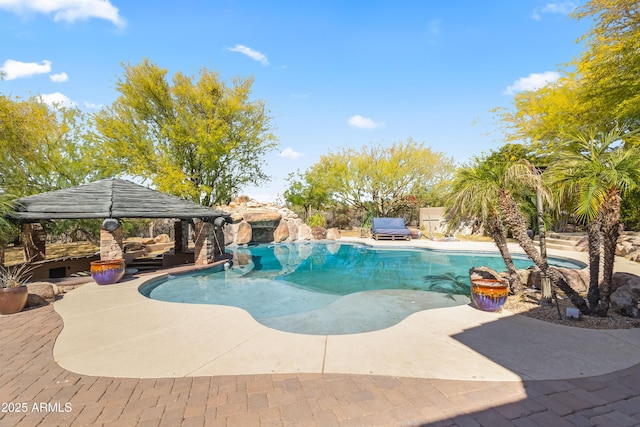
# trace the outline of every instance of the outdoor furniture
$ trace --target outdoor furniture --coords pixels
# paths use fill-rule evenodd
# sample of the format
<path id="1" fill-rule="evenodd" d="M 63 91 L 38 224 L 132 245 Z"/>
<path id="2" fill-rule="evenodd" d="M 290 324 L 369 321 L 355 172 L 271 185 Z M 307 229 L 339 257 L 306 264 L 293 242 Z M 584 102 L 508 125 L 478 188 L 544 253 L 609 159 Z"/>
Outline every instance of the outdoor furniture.
<path id="1" fill-rule="evenodd" d="M 411 231 L 405 226 L 405 222 L 403 218 L 372 218 L 372 237 L 376 240 L 385 239 L 398 240 L 396 239 L 411 240 Z"/>

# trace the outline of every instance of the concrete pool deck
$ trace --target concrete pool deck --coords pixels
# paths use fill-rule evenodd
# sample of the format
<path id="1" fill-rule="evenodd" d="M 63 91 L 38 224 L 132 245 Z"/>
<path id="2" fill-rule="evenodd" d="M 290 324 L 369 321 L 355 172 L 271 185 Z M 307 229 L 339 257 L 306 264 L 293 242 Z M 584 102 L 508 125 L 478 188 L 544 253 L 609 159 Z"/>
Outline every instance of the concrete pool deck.
<path id="1" fill-rule="evenodd" d="M 576 378 L 604 374 L 640 364 L 640 330 L 591 330 L 555 325 L 508 313 L 486 313 L 467 305 L 421 311 L 386 329 L 364 333 L 341 335 L 306 335 L 283 332 L 261 325 L 242 309 L 226 306 L 171 303 L 147 299 L 137 289 L 152 277 L 148 276 L 108 286 L 86 284 L 55 303 L 55 309 L 61 316 L 65 325 L 54 347 L 54 358 L 66 370 L 88 375 L 141 378 L 292 373 L 337 374 L 341 373 L 460 380 L 504 381 Z M 440 242 L 418 240 L 413 242 L 379 241 L 374 245 L 386 247 L 413 246 L 465 250 L 495 250 L 492 243 Z M 584 260 L 584 252 L 550 251 L 549 255 Z M 635 263 L 617 260 L 617 271 L 640 270 Z M 372 244 L 371 239 L 344 239 Z M 553 354 L 552 358 L 542 357 L 546 353 Z"/>

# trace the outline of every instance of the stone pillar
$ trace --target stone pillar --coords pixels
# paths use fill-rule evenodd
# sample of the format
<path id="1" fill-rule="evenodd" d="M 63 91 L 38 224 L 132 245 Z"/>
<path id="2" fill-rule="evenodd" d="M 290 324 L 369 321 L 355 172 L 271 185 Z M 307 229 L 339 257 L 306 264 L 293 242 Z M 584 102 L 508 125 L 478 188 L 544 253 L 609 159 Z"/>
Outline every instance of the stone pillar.
<path id="1" fill-rule="evenodd" d="M 214 234 L 215 232 L 213 224 L 203 221 L 195 223 L 195 247 L 194 260 L 196 265 L 204 265 L 212 263 L 215 258 L 214 245 L 215 247 L 215 239 Z"/>
<path id="2" fill-rule="evenodd" d="M 189 231 L 189 222 L 182 220 L 174 222 L 175 242 L 174 248 L 175 253 L 182 252 L 186 251 L 188 249 Z"/>
<path id="3" fill-rule="evenodd" d="M 115 231 L 109 231 L 101 228 L 100 233 L 100 259 L 103 260 L 123 259 L 123 234 L 121 225 Z"/>
<path id="4" fill-rule="evenodd" d="M 221 259 L 223 254 L 225 253 L 225 240 L 224 231 L 223 227 L 214 226 L 214 249 L 213 247 L 214 254 L 214 258 L 217 260 Z"/>
<path id="5" fill-rule="evenodd" d="M 43 227 L 40 223 L 25 223 L 23 226 L 23 245 L 24 261 L 29 262 L 40 261 L 46 259 L 46 233 Z"/>

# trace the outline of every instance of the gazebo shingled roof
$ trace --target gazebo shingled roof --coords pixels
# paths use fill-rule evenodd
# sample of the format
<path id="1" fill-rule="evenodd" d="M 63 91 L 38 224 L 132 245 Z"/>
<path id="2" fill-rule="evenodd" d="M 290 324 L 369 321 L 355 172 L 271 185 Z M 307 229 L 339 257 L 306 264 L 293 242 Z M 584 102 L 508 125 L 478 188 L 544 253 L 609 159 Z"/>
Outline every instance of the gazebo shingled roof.
<path id="1" fill-rule="evenodd" d="M 70 188 L 25 197 L 18 199 L 13 218 L 24 221 L 32 220 L 57 219 L 114 218 L 175 218 L 182 219 L 199 218 L 208 219 L 220 217 L 229 217 L 227 213 L 220 211 L 169 195 L 160 192 L 126 180 L 110 178 Z"/>

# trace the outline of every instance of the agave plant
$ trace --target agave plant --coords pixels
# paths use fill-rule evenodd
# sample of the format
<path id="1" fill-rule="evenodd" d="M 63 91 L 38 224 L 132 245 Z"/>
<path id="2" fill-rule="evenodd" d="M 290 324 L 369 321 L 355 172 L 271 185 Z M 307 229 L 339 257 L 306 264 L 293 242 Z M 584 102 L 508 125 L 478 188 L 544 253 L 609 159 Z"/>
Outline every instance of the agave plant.
<path id="1" fill-rule="evenodd" d="M 0 288 L 8 288 L 24 286 L 30 279 L 32 277 L 31 272 L 34 269 L 26 264 L 24 264 L 14 267 L 10 267 L 0 266 Z"/>

